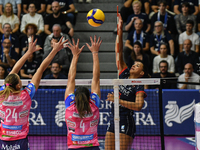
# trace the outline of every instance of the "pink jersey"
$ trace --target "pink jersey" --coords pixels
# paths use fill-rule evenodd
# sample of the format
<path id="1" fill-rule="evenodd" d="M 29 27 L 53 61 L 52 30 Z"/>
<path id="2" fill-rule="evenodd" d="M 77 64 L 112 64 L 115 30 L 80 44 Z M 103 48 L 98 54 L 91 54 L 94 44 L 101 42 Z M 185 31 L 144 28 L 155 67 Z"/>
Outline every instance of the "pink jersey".
<path id="1" fill-rule="evenodd" d="M 21 94 L 10 95 L 4 102 L 0 104 L 0 116 L 1 120 L 0 131 L 1 129 L 0 135 L 0 139 L 3 140 L 10 141 L 17 140 L 21 139 L 26 138 L 29 131 L 29 123 L 28 119 L 30 111 L 31 103 L 31 98 L 27 90 L 25 89 L 21 91 Z M 2 100 L 1 98 L 0 101 Z"/>
<path id="2" fill-rule="evenodd" d="M 65 116 L 65 120 L 67 125 L 68 135 L 68 139 L 67 144 L 68 142 L 68 148 L 80 148 L 94 146 L 99 146 L 97 133 L 97 129 L 99 120 L 99 108 L 95 104 L 95 99 L 90 99 L 90 106 L 92 110 L 92 114 L 88 114 L 85 118 L 81 119 L 79 116 L 78 112 L 74 103 L 70 106 L 66 108 Z M 96 96 L 100 103 L 100 101 L 99 96 L 93 93 L 92 96 L 94 97 Z M 72 97 L 74 95 L 70 95 L 67 97 L 71 96 Z"/>

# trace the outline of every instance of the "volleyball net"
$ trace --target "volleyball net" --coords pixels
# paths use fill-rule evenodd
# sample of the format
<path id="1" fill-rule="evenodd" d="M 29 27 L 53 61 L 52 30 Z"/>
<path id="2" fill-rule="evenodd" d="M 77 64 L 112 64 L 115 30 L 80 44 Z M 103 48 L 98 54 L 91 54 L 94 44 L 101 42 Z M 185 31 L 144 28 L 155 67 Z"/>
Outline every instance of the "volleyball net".
<path id="1" fill-rule="evenodd" d="M 123 149 L 122 147 L 127 146 L 127 141 L 126 136 L 122 139 L 120 139 L 120 135 L 130 135 L 127 137 L 133 137 L 133 141 L 129 142 L 129 148 L 126 149 L 135 150 L 161 150 L 164 145 L 163 136 L 162 122 L 161 118 L 163 118 L 162 113 L 160 116 L 160 112 L 162 112 L 161 105 L 162 105 L 159 100 L 159 89 L 148 89 L 144 92 L 148 95 L 144 100 L 144 105 L 140 111 L 133 111 L 132 117 L 123 118 L 121 114 L 125 109 L 122 111 L 120 111 L 119 106 L 119 88 L 121 88 L 120 90 L 128 90 L 124 92 L 127 93 L 131 92 L 131 87 L 138 89 L 140 85 L 151 86 L 157 85 L 159 88 L 160 79 L 100 79 L 101 96 L 101 100 L 99 108 L 100 113 L 99 118 L 98 130 L 99 148 L 103 150 L 105 149 L 105 136 L 109 127 L 111 123 L 110 120 L 113 120 L 114 124 L 113 128 L 114 132 L 114 136 L 108 137 L 111 142 L 107 145 L 111 150 L 114 142 L 115 150 Z M 39 89 L 37 91 L 32 101 L 31 109 L 29 119 L 30 126 L 29 129 L 29 136 L 28 136 L 30 148 L 32 150 L 63 150 L 67 149 L 67 129 L 65 121 L 65 108 L 64 97 L 65 89 L 67 84 L 67 80 L 41 80 Z M 81 86 L 86 86 L 90 91 L 92 80 L 88 79 L 82 80 L 77 79 L 75 83 L 76 83 L 76 87 Z M 111 101 L 106 101 L 108 93 L 111 93 L 114 92 L 114 105 Z M 87 137 L 81 137 L 84 139 L 74 140 L 74 144 L 80 143 L 85 140 L 88 140 Z M 31 81 L 29 80 L 22 80 L 22 85 L 25 86 Z M 74 124 L 74 128 L 70 127 L 70 132 L 75 132 L 75 124 L 72 123 L 72 127 Z M 111 110 L 114 106 L 114 115 L 111 115 Z M 124 145 L 119 143 L 123 140 Z M 136 130 L 134 135 L 134 131 L 130 130 Z M 133 129 L 127 129 L 131 127 Z M 121 118 L 123 120 L 120 122 Z"/>

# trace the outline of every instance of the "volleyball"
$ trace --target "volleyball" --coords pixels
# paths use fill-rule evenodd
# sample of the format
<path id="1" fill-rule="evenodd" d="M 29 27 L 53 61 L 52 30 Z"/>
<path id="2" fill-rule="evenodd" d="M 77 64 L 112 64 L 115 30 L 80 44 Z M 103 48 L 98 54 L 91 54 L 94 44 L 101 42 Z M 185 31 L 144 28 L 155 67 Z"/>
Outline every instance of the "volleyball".
<path id="1" fill-rule="evenodd" d="M 87 20 L 90 25 L 94 27 L 98 27 L 103 24 L 104 20 L 105 20 L 105 16 L 102 10 L 98 9 L 93 9 L 89 11 L 87 15 Z"/>

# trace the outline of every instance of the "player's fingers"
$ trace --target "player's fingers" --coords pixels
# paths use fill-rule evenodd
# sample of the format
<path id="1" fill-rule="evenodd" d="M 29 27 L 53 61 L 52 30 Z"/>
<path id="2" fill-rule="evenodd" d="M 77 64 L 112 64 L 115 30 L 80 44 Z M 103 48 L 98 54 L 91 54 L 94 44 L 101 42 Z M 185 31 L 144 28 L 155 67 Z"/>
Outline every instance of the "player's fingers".
<path id="1" fill-rule="evenodd" d="M 72 38 L 73 45 L 75 46 L 76 45 L 75 42 L 74 38 Z"/>
<path id="2" fill-rule="evenodd" d="M 59 41 L 59 43 L 61 43 L 63 39 L 63 35 Z"/>
<path id="3" fill-rule="evenodd" d="M 63 42 L 60 44 L 62 45 L 68 41 L 68 39 Z"/>
<path id="4" fill-rule="evenodd" d="M 37 50 L 35 51 L 41 50 L 43 48 L 39 47 L 35 49 Z"/>
<path id="5" fill-rule="evenodd" d="M 102 42 L 102 39 L 99 44 L 100 46 Z"/>
<path id="6" fill-rule="evenodd" d="M 87 42 L 86 44 L 88 48 L 89 50 L 90 48 L 90 46 Z"/>
<path id="7" fill-rule="evenodd" d="M 36 45 L 37 41 L 37 39 L 36 39 L 33 44 L 34 45 Z"/>
<path id="8" fill-rule="evenodd" d="M 73 45 L 71 44 L 71 42 L 68 42 L 69 44 L 68 46 L 71 49 L 71 48 Z M 69 46 L 70 45 L 70 46 Z"/>
<path id="9" fill-rule="evenodd" d="M 101 38 L 102 37 L 98 37 L 98 39 L 97 43 L 99 43 L 99 42 Z"/>
<path id="10" fill-rule="evenodd" d="M 31 37 L 31 42 L 35 41 L 34 40 L 34 37 L 32 35 Z"/>
<path id="11" fill-rule="evenodd" d="M 76 45 L 78 48 L 79 44 L 79 39 L 77 39 L 77 43 Z"/>
<path id="12" fill-rule="evenodd" d="M 80 52 L 82 52 L 82 51 L 85 46 L 84 44 L 80 49 Z"/>
<path id="13" fill-rule="evenodd" d="M 93 40 L 91 36 L 90 37 L 91 43 L 93 43 Z"/>
<path id="14" fill-rule="evenodd" d="M 96 44 L 96 35 L 94 35 L 94 41 Z"/>

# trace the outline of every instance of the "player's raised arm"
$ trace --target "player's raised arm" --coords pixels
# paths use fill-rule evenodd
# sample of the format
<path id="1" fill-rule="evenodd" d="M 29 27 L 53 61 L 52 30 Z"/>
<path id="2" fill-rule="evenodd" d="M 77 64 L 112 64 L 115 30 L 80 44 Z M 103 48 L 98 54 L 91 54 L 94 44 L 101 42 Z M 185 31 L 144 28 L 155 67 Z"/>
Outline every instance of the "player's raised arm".
<path id="1" fill-rule="evenodd" d="M 73 56 L 70 67 L 68 75 L 68 80 L 66 89 L 65 94 L 65 100 L 69 94 L 74 93 L 75 88 L 75 84 L 76 70 L 79 56 L 84 47 L 83 45 L 80 49 L 79 46 L 79 40 L 78 38 L 77 43 L 76 45 L 74 39 L 72 39 L 73 45 L 69 42 L 68 41 L 69 45 L 68 46 L 69 48 L 72 52 Z"/>
<path id="2" fill-rule="evenodd" d="M 10 73 L 9 74 L 17 73 L 16 74 L 20 71 L 20 70 L 30 55 L 36 51 L 41 50 L 39 49 L 43 49 L 39 47 L 36 47 L 37 39 L 33 42 L 33 38 L 34 40 L 33 36 L 31 39 L 32 39 L 30 43 L 29 42 L 29 47 L 27 52 L 20 58 L 14 66 Z"/>
<path id="3" fill-rule="evenodd" d="M 35 86 L 37 91 L 37 89 L 38 89 L 41 78 L 43 73 L 50 63 L 58 51 L 59 51 L 64 48 L 63 44 L 67 42 L 69 40 L 64 40 L 66 41 L 62 42 L 63 36 L 58 43 L 53 43 L 53 48 L 49 55 L 47 56 L 41 64 L 39 68 L 38 68 L 31 81 Z"/>
<path id="4" fill-rule="evenodd" d="M 92 53 L 93 59 L 93 75 L 91 87 L 91 92 L 93 92 L 99 95 L 99 97 L 101 97 L 100 88 L 100 72 L 99 59 L 98 54 L 100 46 L 102 42 L 102 39 L 101 41 L 99 36 L 98 41 L 96 41 L 96 34 L 94 37 L 94 42 L 91 36 L 90 38 L 91 42 L 91 47 L 87 42 L 86 44 L 89 49 Z"/>
<path id="5" fill-rule="evenodd" d="M 118 49 L 119 51 L 119 72 L 121 72 L 124 68 L 128 67 L 127 66 L 123 59 L 123 21 L 120 14 L 119 13 L 118 20 L 118 27 L 117 25 L 118 34 L 116 38 L 115 46 L 116 60 L 116 65 L 118 65 Z"/>

